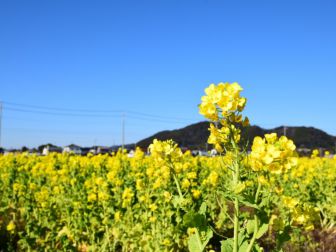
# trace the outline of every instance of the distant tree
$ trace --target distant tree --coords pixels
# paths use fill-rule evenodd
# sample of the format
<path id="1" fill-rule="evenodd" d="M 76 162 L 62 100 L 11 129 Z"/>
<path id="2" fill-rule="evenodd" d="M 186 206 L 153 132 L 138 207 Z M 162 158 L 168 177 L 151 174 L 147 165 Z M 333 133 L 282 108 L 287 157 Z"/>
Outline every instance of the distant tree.
<path id="1" fill-rule="evenodd" d="M 21 152 L 25 152 L 29 151 L 29 148 L 25 146 L 24 145 L 21 149 Z"/>
<path id="2" fill-rule="evenodd" d="M 37 153 L 38 151 L 38 149 L 36 148 L 34 148 L 32 149 L 31 150 L 32 153 Z"/>

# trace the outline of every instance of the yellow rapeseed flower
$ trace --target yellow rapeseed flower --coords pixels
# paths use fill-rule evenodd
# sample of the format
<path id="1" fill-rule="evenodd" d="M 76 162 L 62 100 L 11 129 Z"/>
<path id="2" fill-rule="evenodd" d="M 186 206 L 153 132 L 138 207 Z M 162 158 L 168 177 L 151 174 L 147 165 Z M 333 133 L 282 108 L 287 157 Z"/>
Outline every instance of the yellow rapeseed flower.
<path id="1" fill-rule="evenodd" d="M 271 134 L 266 134 L 264 139 L 260 137 L 255 137 L 253 142 L 252 149 L 250 156 L 250 162 L 251 168 L 255 171 L 259 171 L 263 170 L 268 171 L 271 173 L 279 174 L 287 171 L 293 167 L 297 165 L 297 160 L 295 150 L 296 148 L 292 140 L 288 139 L 287 137 L 283 136 L 278 139 L 276 132 Z"/>
<path id="2" fill-rule="evenodd" d="M 290 209 L 294 209 L 294 208 L 299 202 L 299 201 L 291 197 L 287 196 L 283 196 L 282 199 L 284 205 Z"/>
<path id="3" fill-rule="evenodd" d="M 9 231 L 10 233 L 14 233 L 14 232 L 16 228 L 16 226 L 13 220 L 11 221 L 10 221 L 6 228 L 8 232 Z"/>
<path id="4" fill-rule="evenodd" d="M 114 220 L 116 221 L 120 221 L 121 219 L 121 215 L 120 211 L 118 211 L 114 213 Z"/>
<path id="5" fill-rule="evenodd" d="M 223 117 L 233 119 L 233 121 L 238 123 L 242 122 L 242 118 L 238 115 L 237 117 L 235 114 L 237 112 L 242 112 L 245 106 L 246 102 L 246 98 L 240 96 L 240 92 L 244 89 L 237 83 L 219 83 L 218 85 L 212 84 L 204 90 L 206 95 L 201 98 L 202 103 L 200 104 L 199 109 L 200 114 L 204 115 L 204 116 L 212 121 L 217 121 Z"/>
<path id="6" fill-rule="evenodd" d="M 197 189 L 192 189 L 192 194 L 194 199 L 199 199 L 201 195 L 201 191 Z"/>

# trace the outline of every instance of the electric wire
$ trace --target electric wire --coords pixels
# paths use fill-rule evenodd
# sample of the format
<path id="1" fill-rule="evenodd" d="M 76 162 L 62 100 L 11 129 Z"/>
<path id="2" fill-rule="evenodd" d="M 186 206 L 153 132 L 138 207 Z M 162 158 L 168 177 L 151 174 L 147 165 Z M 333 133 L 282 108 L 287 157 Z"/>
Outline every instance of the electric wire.
<path id="1" fill-rule="evenodd" d="M 84 116 L 90 116 L 95 114 L 97 116 L 105 116 L 105 114 L 109 114 L 114 113 L 121 114 L 123 113 L 152 118 L 171 120 L 193 120 L 193 119 L 182 117 L 173 117 L 167 116 L 157 115 L 146 113 L 130 110 L 101 110 L 83 109 L 79 109 L 63 108 L 55 107 L 39 106 L 27 104 L 9 102 L 5 101 L 3 103 L 5 108 L 8 110 L 26 112 L 32 112 L 41 113 L 48 114 L 46 113 L 57 115 L 66 115 L 77 116 L 75 115 Z M 63 112 L 72 112 L 70 113 L 61 113 Z M 32 109 L 26 109 L 30 107 Z"/>

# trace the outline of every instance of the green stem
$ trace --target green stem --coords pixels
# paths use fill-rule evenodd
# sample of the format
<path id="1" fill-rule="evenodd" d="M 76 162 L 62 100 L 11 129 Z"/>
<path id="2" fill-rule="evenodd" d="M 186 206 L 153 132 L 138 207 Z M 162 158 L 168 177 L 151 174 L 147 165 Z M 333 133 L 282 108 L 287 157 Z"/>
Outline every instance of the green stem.
<path id="1" fill-rule="evenodd" d="M 196 230 L 196 234 L 198 246 L 201 252 L 203 250 L 203 246 L 199 233 L 197 227 Z"/>
<path id="2" fill-rule="evenodd" d="M 234 201 L 234 237 L 233 252 L 238 252 L 238 241 L 239 223 L 239 202 L 237 196 Z M 234 181 L 233 181 L 235 186 L 238 185 L 239 181 L 239 175 L 240 177 L 239 170 L 239 165 L 237 162 L 235 166 L 234 177 Z"/>
<path id="3" fill-rule="evenodd" d="M 239 184 L 240 179 L 240 175 L 239 156 L 239 149 L 234 139 L 234 135 L 230 128 L 231 143 L 234 151 L 235 151 L 235 159 L 236 161 L 235 166 L 233 172 L 233 185 L 235 189 L 238 184 Z M 234 235 L 233 252 L 238 252 L 239 247 L 238 244 L 239 224 L 239 204 L 238 197 L 235 197 L 234 202 Z"/>
<path id="4" fill-rule="evenodd" d="M 177 178 L 175 174 L 173 174 L 173 177 L 178 191 L 180 198 L 183 199 L 183 194 L 182 194 L 180 186 Z"/>
<path id="5" fill-rule="evenodd" d="M 246 252 L 250 252 L 253 248 L 254 244 L 256 240 L 257 233 L 259 228 L 258 222 L 258 218 L 255 214 L 254 219 L 254 232 L 251 240 L 250 241 L 249 245 L 246 251 Z"/>
<path id="6" fill-rule="evenodd" d="M 252 251 L 254 244 L 256 240 L 258 231 L 259 231 L 259 227 L 258 223 L 259 219 L 258 220 L 257 214 L 254 214 L 254 232 L 252 238 L 246 251 L 247 252 L 248 252 Z M 258 204 L 259 197 L 261 186 L 260 182 L 258 182 L 258 186 L 257 191 L 255 197 L 255 204 Z"/>
<path id="7" fill-rule="evenodd" d="M 236 197 L 234 204 L 235 209 L 234 220 L 234 239 L 233 252 L 237 252 L 238 250 L 238 239 L 239 223 L 239 203 L 237 198 Z"/>
<path id="8" fill-rule="evenodd" d="M 258 204 L 259 196 L 261 188 L 261 184 L 262 183 L 258 182 L 257 193 L 256 191 L 255 200 L 255 204 Z"/>

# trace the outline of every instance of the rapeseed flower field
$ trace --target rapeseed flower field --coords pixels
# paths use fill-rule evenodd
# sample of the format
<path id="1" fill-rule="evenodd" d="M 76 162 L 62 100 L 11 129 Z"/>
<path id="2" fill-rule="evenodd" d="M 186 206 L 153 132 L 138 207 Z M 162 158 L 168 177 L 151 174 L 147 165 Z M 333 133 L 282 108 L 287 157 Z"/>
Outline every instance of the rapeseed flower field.
<path id="1" fill-rule="evenodd" d="M 242 89 L 238 83 L 211 84 L 206 90 L 199 107 L 200 113 L 210 120 L 209 128 L 210 134 L 208 142 L 214 146 L 220 155 L 213 157 L 193 157 L 189 151 L 183 153 L 173 140 L 163 141 L 154 140 L 149 148 L 150 156 L 138 148 L 131 159 L 121 150 L 111 155 L 92 155 L 82 156 L 52 153 L 46 156 L 31 155 L 27 153 L 0 155 L 0 251 L 189 251 L 233 251 L 237 252 L 262 251 L 322 251 L 321 243 L 313 238 L 316 232 L 335 233 L 336 209 L 336 159 L 325 157 L 315 149 L 311 157 L 299 157 L 296 152 L 295 143 L 286 137 L 269 134 L 254 139 L 250 154 L 241 139 L 240 128 L 249 126 L 249 119 L 242 114 L 248 100 L 240 95 Z"/>

